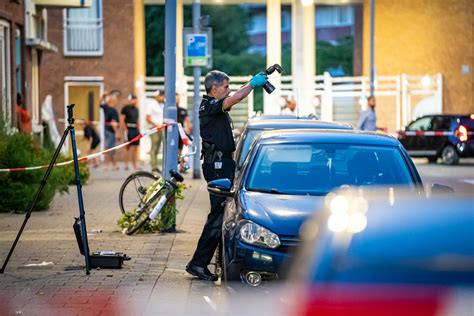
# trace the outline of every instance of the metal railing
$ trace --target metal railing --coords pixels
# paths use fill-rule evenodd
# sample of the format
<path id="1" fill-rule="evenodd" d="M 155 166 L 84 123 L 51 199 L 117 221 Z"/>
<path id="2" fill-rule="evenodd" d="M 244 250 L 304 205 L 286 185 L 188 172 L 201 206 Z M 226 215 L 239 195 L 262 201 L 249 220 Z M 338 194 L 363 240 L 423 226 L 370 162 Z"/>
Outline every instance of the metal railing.
<path id="1" fill-rule="evenodd" d="M 78 55 L 82 56 L 93 55 L 103 55 L 103 24 L 102 19 L 70 19 L 64 18 L 64 55 Z"/>
<path id="2" fill-rule="evenodd" d="M 378 98 L 377 102 L 378 116 L 390 131 L 396 131 L 407 125 L 416 115 L 425 114 L 419 111 L 421 101 L 429 104 L 424 110 L 433 114 L 442 112 L 442 87 L 443 83 L 441 74 L 429 75 L 412 75 L 402 74 L 393 76 L 377 76 L 375 83 L 375 94 Z M 314 76 L 314 89 L 313 93 L 314 113 L 323 120 L 356 123 L 364 103 L 370 92 L 370 85 L 369 78 L 364 76 L 340 77 L 331 77 L 328 72 L 323 75 Z M 252 94 L 246 99 L 246 103 L 240 104 L 233 109 L 232 114 L 236 128 L 243 126 L 249 117 L 254 116 L 254 99 Z M 190 110 L 193 103 L 193 77 L 185 77 L 184 86 L 176 89 L 182 96 L 184 100 L 183 106 L 187 105 Z M 164 89 L 165 77 L 146 77 L 145 94 L 150 95 L 155 89 Z M 281 76 L 280 95 L 295 98 L 292 76 Z M 251 78 L 248 76 L 230 76 L 231 88 L 234 91 Z M 201 76 L 201 94 L 204 93 L 203 78 Z"/>

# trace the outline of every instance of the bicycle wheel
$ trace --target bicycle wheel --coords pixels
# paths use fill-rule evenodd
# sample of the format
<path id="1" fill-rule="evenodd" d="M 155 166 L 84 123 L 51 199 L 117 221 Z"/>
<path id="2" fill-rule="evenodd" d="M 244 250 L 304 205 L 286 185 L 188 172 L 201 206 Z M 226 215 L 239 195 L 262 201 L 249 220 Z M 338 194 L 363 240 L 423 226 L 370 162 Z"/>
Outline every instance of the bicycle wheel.
<path id="1" fill-rule="evenodd" d="M 144 171 L 139 171 L 132 174 L 126 179 L 121 188 L 119 192 L 119 204 L 121 212 L 124 213 L 127 211 L 130 211 L 141 208 L 145 202 L 143 199 L 145 195 L 148 188 L 159 178 L 152 173 Z"/>
<path id="2" fill-rule="evenodd" d="M 140 229 L 149 219 L 150 221 L 150 215 L 156 207 L 157 214 L 160 212 L 162 207 L 166 204 L 167 200 L 166 194 L 166 190 L 161 189 L 152 196 L 149 201 L 144 204 L 141 208 L 137 209 L 136 214 L 133 221 L 131 226 L 127 230 L 125 234 L 130 235 L 134 233 Z M 155 216 L 156 218 L 156 213 Z"/>

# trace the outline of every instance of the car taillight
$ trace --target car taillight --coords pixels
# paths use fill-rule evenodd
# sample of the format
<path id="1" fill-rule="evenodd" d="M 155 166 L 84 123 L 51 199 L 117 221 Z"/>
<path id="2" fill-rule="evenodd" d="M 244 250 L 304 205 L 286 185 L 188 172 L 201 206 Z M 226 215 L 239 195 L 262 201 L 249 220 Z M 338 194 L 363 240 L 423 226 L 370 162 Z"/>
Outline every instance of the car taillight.
<path id="1" fill-rule="evenodd" d="M 460 125 L 456 131 L 455 134 L 455 136 L 459 138 L 460 141 L 466 141 L 468 138 L 468 132 L 466 127 L 462 125 Z"/>

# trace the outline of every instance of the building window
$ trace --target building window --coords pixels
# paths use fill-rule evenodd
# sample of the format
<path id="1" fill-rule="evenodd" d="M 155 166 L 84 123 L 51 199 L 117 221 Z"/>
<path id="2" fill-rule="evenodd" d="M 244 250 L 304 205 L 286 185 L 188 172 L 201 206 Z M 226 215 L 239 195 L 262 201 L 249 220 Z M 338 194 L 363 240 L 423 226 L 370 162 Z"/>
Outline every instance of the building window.
<path id="1" fill-rule="evenodd" d="M 331 6 L 321 5 L 316 7 L 315 14 L 315 21 L 316 27 L 331 27 L 348 26 L 353 24 L 353 10 L 352 6 L 343 6 L 345 5 L 337 6 Z"/>
<path id="2" fill-rule="evenodd" d="M 10 27 L 8 22 L 0 19 L 0 109 L 1 119 L 5 122 L 6 126 L 11 126 L 11 93 L 10 82 L 11 78 L 10 69 Z"/>
<path id="3" fill-rule="evenodd" d="M 76 9 L 66 9 L 64 15 L 64 54 L 67 56 L 99 56 L 103 55 L 103 30 L 102 7 L 102 0 L 92 0 L 92 7 Z"/>

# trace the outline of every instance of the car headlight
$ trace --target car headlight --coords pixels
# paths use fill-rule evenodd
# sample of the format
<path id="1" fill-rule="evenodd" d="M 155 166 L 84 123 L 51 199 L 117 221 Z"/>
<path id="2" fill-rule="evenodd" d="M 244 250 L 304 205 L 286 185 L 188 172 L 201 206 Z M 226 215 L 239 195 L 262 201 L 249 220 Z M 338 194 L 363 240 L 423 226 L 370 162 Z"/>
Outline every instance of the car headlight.
<path id="1" fill-rule="evenodd" d="M 249 221 L 245 221 L 241 224 L 240 233 L 241 240 L 249 244 L 270 248 L 274 249 L 280 246 L 280 241 L 278 235 L 263 227 L 253 222 Z"/>

